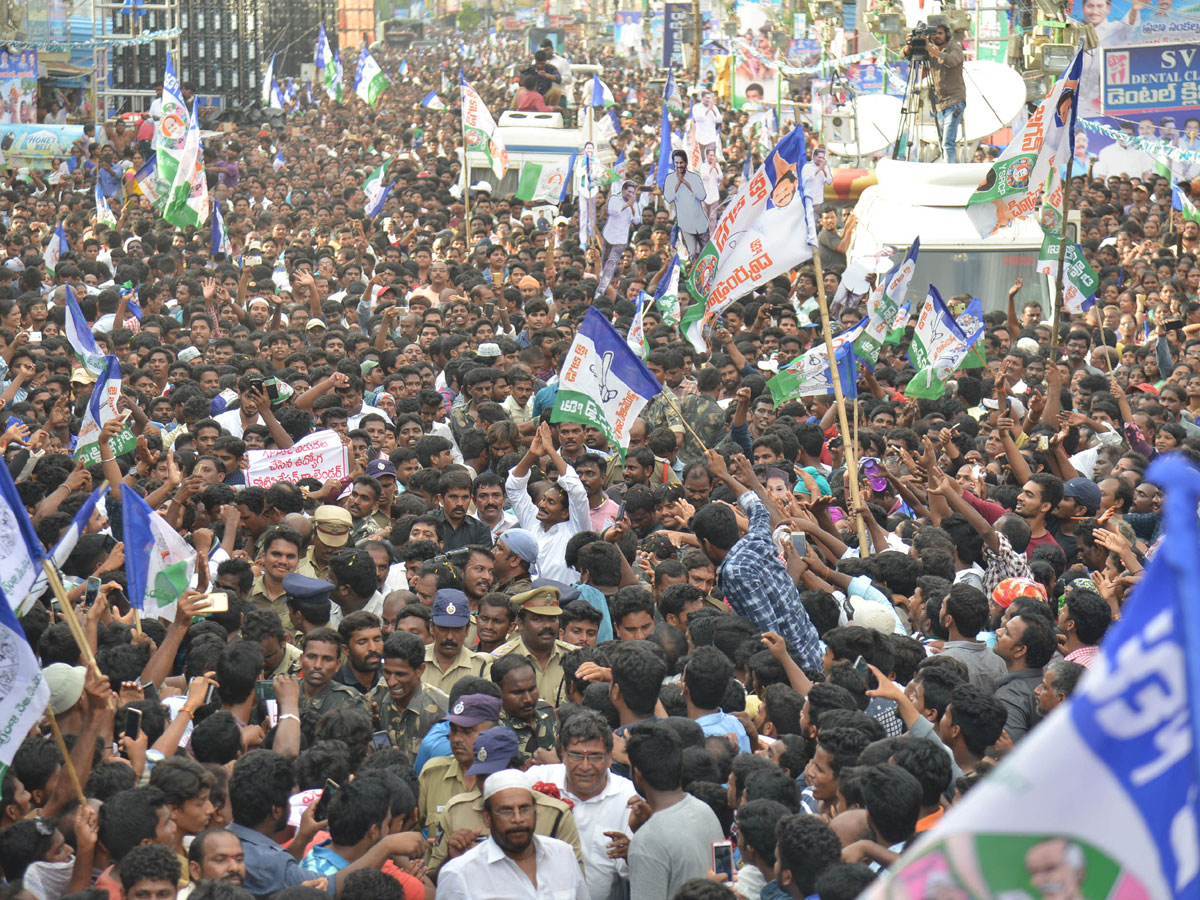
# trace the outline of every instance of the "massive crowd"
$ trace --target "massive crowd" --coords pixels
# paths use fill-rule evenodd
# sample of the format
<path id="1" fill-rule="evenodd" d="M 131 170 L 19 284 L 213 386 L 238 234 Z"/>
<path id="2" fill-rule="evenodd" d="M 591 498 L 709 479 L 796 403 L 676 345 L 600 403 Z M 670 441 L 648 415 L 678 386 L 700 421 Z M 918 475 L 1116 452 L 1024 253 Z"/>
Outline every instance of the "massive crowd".
<path id="1" fill-rule="evenodd" d="M 573 200 L 539 223 L 531 205 L 472 184 L 467 232 L 455 91 L 458 63 L 495 114 L 513 103 L 514 74 L 537 66 L 518 45 L 502 40 L 412 53 L 379 105 L 302 102 L 279 127 L 237 126 L 205 140 L 211 196 L 222 204 L 233 252 L 212 257 L 208 232 L 167 226 L 131 184 L 149 148 L 119 126 L 56 172 L 8 179 L 0 200 L 0 403 L 7 421 L 0 446 L 40 540 L 53 548 L 94 487 L 112 486 L 61 570 L 89 646 L 82 649 L 49 590 L 19 618 L 51 689 L 50 707 L 70 754 L 64 759 L 48 722 L 24 739 L 0 786 L 0 896 L 7 898 L 453 898 L 763 898 L 852 898 L 1069 696 L 1156 544 L 1161 495 L 1142 475 L 1156 454 L 1200 455 L 1199 226 L 1173 217 L 1166 179 L 1074 176 L 1083 247 L 1103 279 L 1096 308 L 1064 322 L 1053 354 L 1050 310 L 1006 285 L 977 286 L 988 305 L 983 367 L 962 370 L 942 400 L 906 399 L 906 338 L 886 346 L 873 372 L 862 369 L 851 435 L 839 431 L 832 396 L 773 402 L 765 380 L 820 338 L 811 267 L 730 305 L 704 354 L 646 311 L 647 367 L 667 390 L 642 411 L 625 455 L 593 427 L 551 421 L 557 369 L 589 307 L 628 329 L 636 297 L 668 263 L 672 209 L 647 191 L 603 292 L 600 249 L 581 246 Z M 166 621 L 130 610 L 121 535 L 125 492 L 141 495 L 197 552 L 197 578 Z M 86 466 L 71 455 L 96 377 L 77 363 L 65 338 L 65 286 L 70 285 L 101 349 L 119 358 L 135 450 Z M 286 447 L 324 428 L 350 446 L 350 477 L 246 487 L 246 451 Z M 661 98 L 635 63 L 604 58 L 627 128 L 614 140 L 638 186 L 655 158 Z M 738 183 L 747 151 L 743 116 L 720 104 L 719 198 Z M 826 205 L 820 249 L 830 298 L 847 261 L 838 210 Z M 365 219 L 362 181 L 384 159 L 395 186 L 379 218 Z M 844 458 L 852 440 L 860 460 L 861 500 L 850 503 Z M 119 216 L 115 227 L 96 224 L 92 193 L 97 180 Z M 60 222 L 69 245 L 50 275 L 42 253 Z M 445 74 L 444 110 L 420 105 Z M 211 592 L 227 594 L 227 609 L 207 610 Z M 385 50 L 378 56 L 394 74 L 402 56 Z"/>

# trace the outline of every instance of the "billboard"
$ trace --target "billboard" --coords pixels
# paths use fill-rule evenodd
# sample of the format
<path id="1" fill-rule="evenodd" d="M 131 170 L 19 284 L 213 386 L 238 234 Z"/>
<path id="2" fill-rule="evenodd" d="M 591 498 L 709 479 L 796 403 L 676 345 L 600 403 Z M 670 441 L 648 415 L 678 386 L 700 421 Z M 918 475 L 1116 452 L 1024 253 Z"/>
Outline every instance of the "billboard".
<path id="1" fill-rule="evenodd" d="M 1107 115 L 1161 114 L 1194 111 L 1200 104 L 1200 43 L 1156 44 L 1103 49 L 1103 89 L 1101 99 L 1102 111 Z"/>
<path id="2" fill-rule="evenodd" d="M 666 2 L 665 7 L 661 64 L 663 68 L 683 65 L 683 45 L 690 38 L 694 23 L 691 2 Z"/>

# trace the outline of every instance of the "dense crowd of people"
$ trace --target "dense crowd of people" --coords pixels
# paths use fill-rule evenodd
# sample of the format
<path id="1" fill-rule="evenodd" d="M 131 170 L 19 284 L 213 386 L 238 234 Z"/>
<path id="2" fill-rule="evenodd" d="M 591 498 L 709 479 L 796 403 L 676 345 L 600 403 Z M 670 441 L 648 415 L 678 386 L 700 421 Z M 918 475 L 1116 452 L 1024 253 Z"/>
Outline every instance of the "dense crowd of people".
<path id="1" fill-rule="evenodd" d="M 94 488 L 110 487 L 63 566 L 66 597 L 10 598 L 47 681 L 65 758 L 48 719 L 22 742 L 0 785 L 0 897 L 27 900 L 490 898 L 853 898 L 1072 693 L 1156 545 L 1161 496 L 1143 473 L 1157 454 L 1200 456 L 1200 227 L 1173 214 L 1167 180 L 1074 175 L 1082 245 L 1102 279 L 1096 307 L 1053 328 L 1051 309 L 1013 286 L 978 285 L 988 313 L 980 357 L 938 401 L 905 398 L 907 331 L 860 380 L 844 434 L 831 395 L 774 401 L 765 381 L 820 338 L 815 270 L 807 265 L 730 305 L 701 353 L 653 308 L 645 312 L 646 366 L 665 389 L 640 414 L 626 452 L 593 427 L 553 421 L 557 372 L 586 311 L 596 309 L 623 331 L 671 258 L 672 205 L 644 190 L 610 270 L 595 242 L 582 247 L 574 199 L 538 222 L 531 205 L 462 177 L 457 64 L 496 115 L 527 90 L 553 105 L 579 89 L 503 40 L 379 57 L 396 76 L 379 105 L 301 101 L 280 127 L 239 126 L 204 141 L 212 199 L 221 204 L 233 251 L 211 255 L 208 229 L 175 229 L 156 215 L 131 178 L 151 150 L 120 128 L 57 173 L 10 181 L 0 197 L 0 393 L 3 457 L 41 542 L 54 548 Z M 122 539 L 126 492 L 140 496 L 197 551 L 196 578 L 166 620 L 131 609 Z M 87 466 L 72 454 L 97 378 L 76 360 L 65 334 L 69 286 L 102 351 L 120 360 L 122 411 L 102 436 L 132 427 L 136 449 Z M 661 98 L 639 69 L 604 59 L 627 127 L 612 140 L 636 189 L 656 158 Z M 286 447 L 327 428 L 349 447 L 349 477 L 247 486 L 247 452 Z M 721 142 L 712 206 L 736 187 L 748 151 L 745 114 L 697 97 Z M 834 297 L 846 262 L 842 212 L 826 204 L 820 248 L 825 296 Z M 394 188 L 378 218 L 365 218 L 362 180 L 385 159 Z M 49 273 L 42 254 L 60 223 L 69 246 Z M 116 226 L 96 223 L 95 182 L 114 204 Z M 852 503 L 845 461 L 853 443 L 860 498 Z M 443 72 L 445 109 L 420 105 Z M 63 618 L 62 601 L 77 608 L 87 647 Z M 864 310 L 846 303 L 834 328 L 852 325 Z"/>

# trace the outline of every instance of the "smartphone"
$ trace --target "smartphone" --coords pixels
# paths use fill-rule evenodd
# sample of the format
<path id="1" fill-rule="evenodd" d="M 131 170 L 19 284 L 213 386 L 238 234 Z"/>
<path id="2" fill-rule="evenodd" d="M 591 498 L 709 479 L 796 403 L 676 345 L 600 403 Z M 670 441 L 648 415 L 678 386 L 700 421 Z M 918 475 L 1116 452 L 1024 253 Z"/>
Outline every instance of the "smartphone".
<path id="1" fill-rule="evenodd" d="M 321 795 L 317 801 L 314 810 L 314 818 L 318 821 L 324 821 L 327 817 L 328 808 L 334 796 L 339 789 L 339 785 L 331 779 L 327 778 Z"/>
<path id="2" fill-rule="evenodd" d="M 623 499 L 618 505 L 617 510 L 615 514 L 615 521 L 619 523 L 624 517 L 626 503 Z"/>
<path id="3" fill-rule="evenodd" d="M 261 701 L 275 699 L 275 691 L 273 681 L 268 679 L 257 681 L 255 691 L 257 699 Z"/>
<path id="4" fill-rule="evenodd" d="M 725 874 L 729 883 L 733 883 L 734 875 L 732 844 L 729 840 L 713 841 L 711 847 L 713 871 L 718 874 Z"/>
<path id="5" fill-rule="evenodd" d="M 204 703 L 205 707 L 212 705 L 217 695 L 217 686 L 210 683 L 207 690 Z"/>
<path id="6" fill-rule="evenodd" d="M 141 711 L 135 708 L 131 708 L 126 711 L 125 731 L 125 735 L 132 740 L 139 739 L 140 733 Z"/>
<path id="7" fill-rule="evenodd" d="M 84 603 L 86 607 L 91 608 L 98 598 L 101 586 L 101 578 L 94 576 L 87 578 L 86 585 Z"/>
<path id="8" fill-rule="evenodd" d="M 273 402 L 278 400 L 280 395 L 279 386 L 279 382 L 276 380 L 272 380 L 264 383 L 264 392 L 267 398 Z"/>
<path id="9" fill-rule="evenodd" d="M 1037 449 L 1040 451 L 1047 451 L 1049 447 L 1049 438 L 1045 435 L 1040 435 L 1037 439 Z"/>
<path id="10" fill-rule="evenodd" d="M 139 687 L 143 690 L 143 694 L 146 699 L 160 700 L 160 696 L 156 684 L 153 682 L 147 682 L 143 683 L 140 679 L 137 683 Z"/>
<path id="11" fill-rule="evenodd" d="M 801 532 L 793 532 L 791 535 L 791 540 L 794 548 L 798 556 L 803 558 L 807 556 L 807 537 L 805 533 Z"/>
<path id="12" fill-rule="evenodd" d="M 373 734 L 372 741 L 374 749 L 379 750 L 383 750 L 390 749 L 392 745 L 388 732 L 384 731 L 378 731 Z"/>
<path id="13" fill-rule="evenodd" d="M 864 658 L 860 655 L 853 661 L 853 666 L 855 670 L 865 682 L 868 678 L 870 673 L 868 665 Z"/>
<path id="14" fill-rule="evenodd" d="M 29 339 L 29 343 L 42 343 L 42 332 L 38 331 L 29 331 L 28 334 Z"/>
<path id="15" fill-rule="evenodd" d="M 201 607 L 203 615 L 208 615 L 214 613 L 223 613 L 229 610 L 228 594 L 223 592 L 214 592 L 209 594 L 203 600 Z"/>

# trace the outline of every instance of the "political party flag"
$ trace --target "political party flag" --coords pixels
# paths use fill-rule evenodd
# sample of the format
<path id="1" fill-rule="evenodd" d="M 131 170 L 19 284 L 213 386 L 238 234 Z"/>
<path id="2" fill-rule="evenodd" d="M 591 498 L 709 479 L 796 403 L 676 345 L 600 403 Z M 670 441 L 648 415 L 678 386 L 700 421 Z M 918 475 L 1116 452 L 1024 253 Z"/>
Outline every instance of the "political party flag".
<path id="1" fill-rule="evenodd" d="M 286 104 L 285 95 L 280 85 L 277 80 L 272 80 L 272 92 L 270 106 L 275 109 L 283 110 Z"/>
<path id="2" fill-rule="evenodd" d="M 392 182 L 384 186 L 384 180 L 387 163 L 384 163 L 374 170 L 364 183 L 363 190 L 367 197 L 365 208 L 367 217 L 372 220 L 378 216 L 382 209 L 393 186 Z"/>
<path id="3" fill-rule="evenodd" d="M 681 318 L 679 326 L 681 334 L 695 350 L 699 354 L 708 354 L 708 345 L 703 334 L 704 322 L 704 303 L 694 302 L 687 307 Z"/>
<path id="4" fill-rule="evenodd" d="M 676 253 L 669 262 L 666 274 L 659 280 L 654 297 L 654 305 L 661 315 L 663 325 L 674 326 L 680 322 L 680 306 L 679 291 L 680 261 Z"/>
<path id="5" fill-rule="evenodd" d="M 111 226 L 116 226 L 117 220 L 102 191 L 98 181 L 94 189 L 94 198 L 96 210 L 96 223 Z"/>
<path id="6" fill-rule="evenodd" d="M 162 114 L 155 122 L 151 142 L 152 149 L 157 150 L 162 147 L 177 149 L 182 146 L 185 139 L 189 120 L 189 113 L 186 101 L 182 94 L 182 88 L 175 71 L 171 56 L 168 53 L 163 77 Z"/>
<path id="7" fill-rule="evenodd" d="M 672 136 L 670 118 L 670 112 L 664 103 L 661 114 L 660 133 L 660 143 L 656 166 L 656 185 L 660 190 L 664 188 L 668 174 L 672 171 L 671 161 L 672 143 Z"/>
<path id="8" fill-rule="evenodd" d="M 319 31 L 314 54 L 314 67 L 318 69 L 323 69 L 329 66 L 333 59 L 333 56 L 323 22 L 319 27 Z"/>
<path id="9" fill-rule="evenodd" d="M 155 210 L 161 210 L 163 201 L 161 184 L 158 172 L 158 163 L 157 154 L 152 153 L 149 157 L 135 173 L 128 189 L 130 193 L 143 195 Z"/>
<path id="10" fill-rule="evenodd" d="M 1170 164 L 1167 160 L 1160 158 L 1155 158 L 1155 174 L 1168 179 L 1172 179 Z"/>
<path id="11" fill-rule="evenodd" d="M 817 342 L 808 350 L 795 359 L 767 382 L 776 407 L 794 398 L 808 396 L 821 396 L 834 393 L 829 358 L 824 340 Z M 857 397 L 857 370 L 858 358 L 854 352 L 854 345 L 866 328 L 867 320 L 863 319 L 850 328 L 833 337 L 834 354 L 844 395 L 848 398 Z"/>
<path id="12" fill-rule="evenodd" d="M 599 117 L 595 124 L 595 140 L 599 143 L 609 143 L 623 130 L 619 117 L 615 108 L 610 108 L 607 113 Z"/>
<path id="13" fill-rule="evenodd" d="M 612 167 L 612 171 L 620 178 L 624 178 L 627 171 L 627 163 L 625 150 L 623 148 L 618 155 Z"/>
<path id="14" fill-rule="evenodd" d="M 69 250 L 67 239 L 60 221 L 51 236 L 43 254 L 44 262 L 48 271 L 53 274 L 61 255 Z"/>
<path id="15" fill-rule="evenodd" d="M 627 346 L 641 359 L 645 359 L 648 353 L 644 325 L 644 315 L 648 297 L 645 291 L 639 291 L 636 301 L 636 305 L 634 315 L 626 337 Z"/>
<path id="16" fill-rule="evenodd" d="M 1172 198 L 1172 208 L 1181 212 L 1183 217 L 1186 221 L 1200 222 L 1200 212 L 1193 201 L 1184 192 L 1177 183 L 1172 182 L 1171 186 Z"/>
<path id="17" fill-rule="evenodd" d="M 264 106 L 273 106 L 275 99 L 275 85 L 274 67 L 277 54 L 273 54 L 263 73 L 261 88 L 261 101 Z"/>
<path id="18" fill-rule="evenodd" d="M 1100 281 L 1099 276 L 1085 258 L 1082 248 L 1074 242 L 1068 242 L 1065 246 L 1063 280 L 1063 306 L 1070 313 L 1082 313 L 1094 305 L 1096 292 Z M 1036 269 L 1039 273 L 1047 274 L 1056 279 L 1059 269 L 1059 254 L 1060 236 L 1056 234 L 1046 234 L 1040 249 Z"/>
<path id="19" fill-rule="evenodd" d="M 615 105 L 615 99 L 612 90 L 599 78 L 598 74 L 594 74 L 593 77 L 591 95 L 591 106 L 596 107 L 609 107 Z"/>
<path id="20" fill-rule="evenodd" d="M 129 603 L 145 616 L 174 618 L 176 602 L 189 585 L 194 573 L 196 551 L 127 484 L 122 490 L 123 539 L 126 551 L 126 572 Z"/>
<path id="21" fill-rule="evenodd" d="M 409 60 L 405 59 L 401 61 L 398 72 L 401 77 L 406 77 L 408 73 L 409 67 L 408 61 Z"/>
<path id="22" fill-rule="evenodd" d="M 334 51 L 332 63 L 325 67 L 323 81 L 327 95 L 333 100 L 339 102 L 343 101 L 344 75 L 339 51 Z"/>
<path id="23" fill-rule="evenodd" d="M 628 447 L 633 423 L 646 404 L 662 390 L 661 386 L 626 342 L 600 312 L 590 307 L 566 356 L 560 373 L 554 409 L 551 418 L 552 422 L 571 421 L 593 426 L 602 432 L 610 443 L 625 451 Z"/>
<path id="24" fill-rule="evenodd" d="M 112 419 L 123 416 L 117 406 L 121 385 L 120 363 L 115 356 L 106 356 L 104 370 L 98 376 L 82 421 L 78 435 L 75 456 L 77 461 L 82 459 L 87 466 L 100 463 L 100 433 L 104 425 Z M 110 442 L 111 453 L 115 456 L 131 451 L 136 447 L 136 438 L 127 423 Z"/>
<path id="25" fill-rule="evenodd" d="M 1015 221 L 1034 214 L 1051 171 L 1072 153 L 1083 54 L 1080 50 L 1021 130 L 991 166 L 986 176 L 967 201 L 967 214 L 981 236 L 987 236 Z"/>
<path id="26" fill-rule="evenodd" d="M 277 150 L 272 162 L 272 168 L 276 171 L 285 168 L 286 164 L 281 148 Z"/>
<path id="27" fill-rule="evenodd" d="M 3 605 L 19 612 L 42 570 L 43 548 L 6 464 L 0 466 L 0 589 L 9 601 Z M 11 658 L 0 650 L 0 660 Z"/>
<path id="28" fill-rule="evenodd" d="M 710 320 L 736 299 L 811 258 L 816 246 L 817 233 L 811 200 L 805 196 L 799 174 L 806 160 L 804 131 L 798 126 L 779 141 L 752 178 L 742 184 L 728 206 L 707 245 L 691 266 L 686 283 L 690 294 L 706 304 L 706 315 Z"/>
<path id="29" fill-rule="evenodd" d="M 219 253 L 223 253 L 228 261 L 232 255 L 232 247 L 225 226 L 219 203 L 214 203 L 210 239 L 210 254 L 215 257 Z"/>
<path id="30" fill-rule="evenodd" d="M 526 201 L 541 201 L 556 203 L 561 197 L 569 175 L 569 161 L 565 160 L 551 163 L 525 163 L 520 170 L 520 176 L 516 191 L 517 198 Z"/>
<path id="31" fill-rule="evenodd" d="M 162 157 L 174 159 L 175 172 L 163 218 L 177 227 L 199 227 L 209 218 L 210 204 L 205 175 L 198 117 L 198 99 L 196 97 L 186 140 L 182 149 L 178 151 L 163 147 L 159 152 Z"/>
<path id="32" fill-rule="evenodd" d="M 497 178 L 502 178 L 508 166 L 508 155 L 495 121 L 475 89 L 468 83 L 460 69 L 460 91 L 465 151 L 481 152 L 486 156 Z M 468 173 L 470 167 L 464 156 L 464 168 Z"/>
<path id="33" fill-rule="evenodd" d="M 664 86 L 664 102 L 670 111 L 678 115 L 684 115 L 688 114 L 687 102 L 683 95 L 675 78 L 673 70 L 669 70 L 666 82 Z"/>
<path id="34" fill-rule="evenodd" d="M 437 95 L 436 91 L 432 90 L 420 101 L 423 107 L 434 109 L 445 109 L 445 103 Z"/>
<path id="35" fill-rule="evenodd" d="M 97 377 L 106 369 L 106 357 L 98 349 L 90 326 L 83 315 L 70 285 L 64 285 L 66 314 L 65 321 L 65 329 L 67 338 L 75 355 L 82 367 Z"/>
<path id="36" fill-rule="evenodd" d="M 361 52 L 356 69 L 354 85 L 355 92 L 363 101 L 372 106 L 377 105 L 383 93 L 390 86 L 390 82 L 377 62 L 364 45 Z"/>
<path id="37" fill-rule="evenodd" d="M 748 182 L 751 178 L 754 171 L 752 165 L 752 153 L 747 153 L 742 172 L 742 176 L 743 182 Z"/>
<path id="38" fill-rule="evenodd" d="M 5 726 L 0 732 L 0 779 L 4 778 L 18 750 L 27 734 L 38 725 L 50 702 L 51 692 L 38 662 L 5 592 L 0 591 L 0 659 L 4 659 L 5 689 L 0 700 L 0 720 Z"/>
<path id="39" fill-rule="evenodd" d="M 1200 791 L 1200 746 L 1194 738 L 1200 716 L 1200 634 L 1193 597 L 1200 578 L 1200 534 L 1195 513 L 1200 496 L 1200 474 L 1182 454 L 1166 453 L 1152 463 L 1145 476 L 1163 489 L 1163 531 L 1160 545 L 1100 645 L 1099 651 L 1074 692 L 1025 738 L 930 830 L 919 835 L 885 874 L 860 895 L 867 900 L 901 897 L 1027 898 L 1034 897 L 1182 900 L 1200 895 L 1200 855 L 1197 850 L 1197 795 Z M 1070 765 L 1045 765 L 1050 758 L 1070 761 Z"/>
<path id="40" fill-rule="evenodd" d="M 872 366 L 877 361 L 880 349 L 893 327 L 904 301 L 909 284 L 913 276 L 919 249 L 919 236 L 913 242 L 905 257 L 894 266 L 885 279 L 880 282 L 869 296 L 867 302 L 868 324 L 860 337 L 855 341 L 855 352 Z"/>
<path id="41" fill-rule="evenodd" d="M 77 545 L 80 537 L 84 534 L 97 506 L 98 501 L 108 493 L 110 487 L 106 484 L 92 492 L 74 516 L 71 524 L 58 540 L 49 556 L 55 567 L 61 570 Z M 48 579 L 43 568 L 39 573 L 38 578 L 29 592 L 31 599 L 40 597 L 48 587 Z"/>
<path id="42" fill-rule="evenodd" d="M 316 105 L 312 91 L 312 84 L 311 79 L 307 79 L 305 84 L 306 96 L 306 101 L 309 106 Z"/>
<path id="43" fill-rule="evenodd" d="M 928 294 L 919 314 L 914 336 L 909 348 L 909 360 L 917 371 L 905 390 L 906 397 L 937 398 L 942 396 L 950 376 L 961 365 L 971 347 L 983 332 L 984 325 L 981 319 L 973 319 L 975 330 L 970 334 L 962 329 L 934 286 L 930 285 Z"/>

